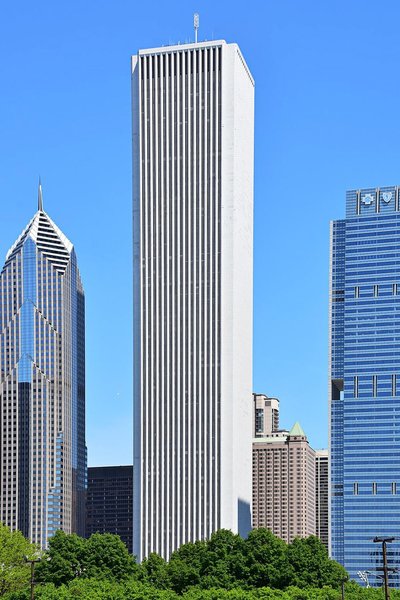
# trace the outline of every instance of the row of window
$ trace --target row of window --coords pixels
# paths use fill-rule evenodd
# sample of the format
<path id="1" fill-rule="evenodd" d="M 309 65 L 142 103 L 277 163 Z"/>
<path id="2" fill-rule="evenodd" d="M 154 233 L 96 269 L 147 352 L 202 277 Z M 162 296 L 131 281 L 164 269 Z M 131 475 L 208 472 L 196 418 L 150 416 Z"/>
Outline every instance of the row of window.
<path id="1" fill-rule="evenodd" d="M 377 398 L 378 392 L 378 375 L 372 375 L 371 383 L 372 391 L 372 396 Z M 397 375 L 392 373 L 391 380 L 391 393 L 392 397 L 396 397 L 397 385 Z M 354 376 L 354 384 L 353 382 L 354 390 L 354 398 L 359 398 L 359 376 Z"/>
<path id="2" fill-rule="evenodd" d="M 397 483 L 392 481 L 391 486 L 391 492 L 392 496 L 397 494 Z M 360 483 L 356 482 L 353 485 L 353 495 L 358 495 L 359 493 L 359 484 Z M 375 495 L 378 493 L 378 486 L 376 482 L 372 482 L 372 494 Z"/>
<path id="3" fill-rule="evenodd" d="M 378 298 L 379 294 L 379 285 L 375 283 L 372 287 L 373 296 Z M 392 294 L 394 295 L 398 295 L 398 284 L 393 282 L 392 287 Z M 360 295 L 360 286 L 355 286 L 354 291 L 354 297 L 359 299 Z"/>

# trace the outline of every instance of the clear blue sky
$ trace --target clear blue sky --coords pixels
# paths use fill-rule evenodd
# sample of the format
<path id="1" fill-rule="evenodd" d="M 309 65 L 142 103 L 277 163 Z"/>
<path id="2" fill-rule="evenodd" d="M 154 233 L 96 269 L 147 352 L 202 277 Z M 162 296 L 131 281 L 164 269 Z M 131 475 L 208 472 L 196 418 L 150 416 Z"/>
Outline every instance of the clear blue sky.
<path id="1" fill-rule="evenodd" d="M 87 298 L 87 436 L 90 465 L 127 463 L 131 461 L 132 386 L 131 351 L 131 214 L 130 57 L 137 49 L 193 39 L 192 13 L 200 12 L 200 39 L 224 39 L 238 42 L 256 81 L 254 390 L 281 398 L 281 424 L 288 427 L 299 419 L 314 448 L 327 444 L 327 383 L 329 220 L 343 217 L 345 189 L 400 183 L 399 138 L 400 128 L 399 89 L 400 44 L 397 33 L 400 16 L 399 0 L 337 0 L 333 2 L 288 0 L 233 2 L 202 0 L 140 2 L 136 0 L 70 0 L 66 2 L 3 0 L 0 15 L 0 176 L 1 180 L 0 261 L 36 209 L 37 179 L 42 174 L 45 209 L 76 246 Z"/>

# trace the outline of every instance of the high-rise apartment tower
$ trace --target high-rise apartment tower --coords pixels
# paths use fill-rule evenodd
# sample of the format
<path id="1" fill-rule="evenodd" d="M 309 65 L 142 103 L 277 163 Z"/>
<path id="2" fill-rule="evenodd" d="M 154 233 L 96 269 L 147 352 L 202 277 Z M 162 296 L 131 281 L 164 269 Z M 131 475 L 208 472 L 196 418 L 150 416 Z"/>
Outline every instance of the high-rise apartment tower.
<path id="1" fill-rule="evenodd" d="M 331 227 L 330 327 L 330 493 L 331 550 L 332 557 L 344 565 L 352 578 L 356 579 L 358 571 L 372 571 L 381 566 L 381 547 L 371 541 L 377 536 L 400 538 L 400 471 L 399 467 L 400 423 L 400 203 L 398 186 L 349 191 L 346 198 L 346 219 L 332 222 Z M 388 548 L 388 566 L 396 566 L 393 560 L 399 551 L 399 542 L 395 540 Z M 391 574 L 391 585 L 399 585 L 399 574 Z M 381 585 L 379 578 L 370 577 L 371 584 Z"/>
<path id="2" fill-rule="evenodd" d="M 73 245 L 58 228 L 43 209 L 41 185 L 39 188 L 38 211 L 8 253 L 0 278 L 0 520 L 13 530 L 17 529 L 43 548 L 57 529 L 84 534 L 86 469 L 85 424 L 85 359 L 84 296 Z"/>
<path id="3" fill-rule="evenodd" d="M 253 437 L 263 437 L 271 433 L 279 430 L 279 400 L 276 398 L 271 398 L 263 394 L 253 393 L 254 410 L 253 415 Z"/>
<path id="4" fill-rule="evenodd" d="M 134 283 L 134 551 L 141 559 L 153 550 L 166 557 L 184 542 L 205 538 L 221 527 L 244 533 L 250 528 L 251 464 L 252 325 L 253 251 L 253 156 L 254 82 L 238 46 L 219 41 L 141 50 L 132 60 Z"/>
<path id="5" fill-rule="evenodd" d="M 296 537 L 305 537 L 315 534 L 315 453 L 309 444 L 306 436 L 300 425 L 296 423 L 289 432 L 284 430 L 267 433 L 264 437 L 257 437 L 253 439 L 253 526 L 269 528 L 275 535 L 290 543 Z"/>

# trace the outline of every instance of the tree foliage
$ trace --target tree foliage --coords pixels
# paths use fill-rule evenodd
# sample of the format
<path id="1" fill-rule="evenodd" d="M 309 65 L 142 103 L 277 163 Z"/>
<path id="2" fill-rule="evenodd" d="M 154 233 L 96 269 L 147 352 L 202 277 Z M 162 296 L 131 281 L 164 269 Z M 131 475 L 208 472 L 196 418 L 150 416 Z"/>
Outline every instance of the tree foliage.
<path id="1" fill-rule="evenodd" d="M 314 536 L 306 538 L 297 538 L 287 547 L 287 557 L 292 569 L 291 580 L 291 584 L 301 588 L 309 586 L 319 587 L 330 586 L 336 588 L 340 586 L 342 580 L 347 578 L 347 574 L 344 568 L 336 562 L 330 559 L 326 549 L 318 538 Z"/>
<path id="2" fill-rule="evenodd" d="M 281 589 L 292 583 L 293 570 L 289 562 L 287 554 L 287 546 L 285 542 L 273 535 L 269 530 L 260 528 L 251 531 L 245 542 L 245 551 L 246 561 L 249 571 L 247 583 L 251 587 L 269 587 Z"/>
<path id="3" fill-rule="evenodd" d="M 170 590 L 159 590 L 145 583 L 133 580 L 120 583 L 114 581 L 90 579 L 76 579 L 68 584 L 57 587 L 52 584 L 38 587 L 35 593 L 36 600 L 94 600 L 341 600 L 341 594 L 339 590 L 335 590 L 329 587 L 317 588 L 301 588 L 290 586 L 284 590 L 263 587 L 247 590 L 240 588 L 235 588 L 228 590 L 220 588 L 204 589 L 194 587 L 190 589 L 181 596 Z M 384 595 L 381 588 L 373 589 L 362 588 L 356 584 L 350 583 L 346 584 L 345 595 L 346 600 L 384 600 Z M 15 593 L 7 596 L 6 600 L 29 600 L 29 590 L 25 592 Z M 400 590 L 391 590 L 391 600 L 400 600 Z"/>
<path id="4" fill-rule="evenodd" d="M 167 570 L 167 564 L 164 559 L 155 553 L 151 553 L 148 557 L 144 559 L 140 566 L 138 574 L 139 579 L 144 582 L 159 589 L 166 589 L 170 588 L 170 582 Z"/>
<path id="5" fill-rule="evenodd" d="M 94 534 L 88 539 L 81 538 L 75 534 L 67 534 L 58 530 L 55 535 L 50 539 L 48 551 L 46 555 L 47 560 L 43 560 L 37 567 L 37 581 L 51 583 L 57 586 L 68 583 L 77 578 L 92 578 L 116 580 L 120 581 L 134 576 L 138 569 L 134 558 L 129 553 L 125 545 L 118 536 L 110 534 Z"/>
<path id="6" fill-rule="evenodd" d="M 25 562 L 25 557 L 29 558 L 33 558 L 37 552 L 37 548 L 27 540 L 24 537 L 20 531 L 12 531 L 0 521 L 0 598 L 11 592 L 18 590 L 27 585 L 30 577 L 30 570 L 29 565 Z"/>
<path id="7" fill-rule="evenodd" d="M 84 550 L 86 541 L 75 534 L 67 534 L 59 530 L 55 534 L 50 540 L 46 560 L 41 562 L 36 569 L 36 577 L 37 581 L 42 582 L 52 583 L 57 586 L 59 586 L 73 580 L 79 573 L 85 561 L 85 554 Z"/>
<path id="8" fill-rule="evenodd" d="M 75 598 L 97 600 L 175 600 L 179 598 L 185 600 L 340 600 L 340 585 L 346 574 L 343 568 L 329 558 L 324 547 L 318 538 L 296 539 L 291 544 L 287 544 L 265 529 L 254 530 L 244 539 L 228 530 L 220 530 L 212 534 L 210 539 L 185 544 L 172 554 L 168 562 L 156 554 L 151 554 L 138 566 L 118 536 L 107 534 L 96 534 L 85 540 L 74 534 L 68 535 L 60 531 L 51 539 L 45 558 L 37 567 L 37 580 L 42 583 L 37 588 L 35 597 L 42 600 L 71 600 Z M 348 600 L 380 599 L 379 592 L 366 590 L 355 584 L 347 584 Z M 24 600 L 29 598 L 27 586 L 25 591 L 10 593 L 6 600 Z M 25 574 L 24 584 L 28 582 L 29 574 L 24 564 Z M 393 595 L 392 600 L 400 600 L 400 596 Z"/>

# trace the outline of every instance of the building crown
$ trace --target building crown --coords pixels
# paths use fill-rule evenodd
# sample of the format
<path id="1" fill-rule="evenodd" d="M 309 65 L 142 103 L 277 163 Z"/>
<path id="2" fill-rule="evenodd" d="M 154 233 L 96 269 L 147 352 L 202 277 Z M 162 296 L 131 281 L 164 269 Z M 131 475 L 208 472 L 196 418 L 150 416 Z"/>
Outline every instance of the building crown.
<path id="1" fill-rule="evenodd" d="M 58 271 L 64 273 L 68 264 L 73 249 L 73 245 L 46 213 L 43 209 L 43 196 L 41 183 L 39 179 L 38 194 L 38 210 L 16 241 L 7 253 L 4 268 L 8 265 L 20 250 L 27 238 L 30 237 L 36 245 L 39 250 L 46 256 Z"/>

